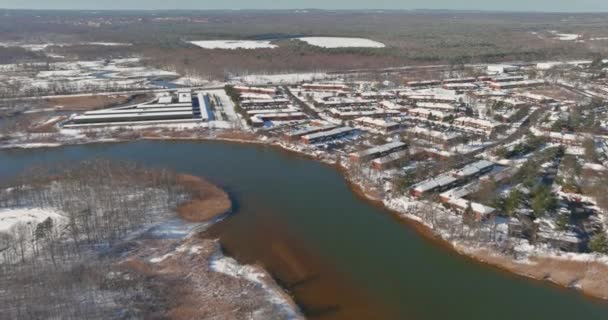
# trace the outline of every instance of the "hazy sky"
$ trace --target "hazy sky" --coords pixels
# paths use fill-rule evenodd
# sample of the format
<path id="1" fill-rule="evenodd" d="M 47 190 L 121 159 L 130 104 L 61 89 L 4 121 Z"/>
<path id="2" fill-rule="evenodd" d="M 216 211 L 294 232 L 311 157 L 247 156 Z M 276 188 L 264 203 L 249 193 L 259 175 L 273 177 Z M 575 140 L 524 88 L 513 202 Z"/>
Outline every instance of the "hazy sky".
<path id="1" fill-rule="evenodd" d="M 477 10 L 535 11 L 608 11 L 608 0 L 375 0 L 371 1 L 367 0 L 107 0 L 103 1 L 97 0 L 0 0 L 0 8 L 47 9 L 285 9 L 308 8 L 331 9 L 444 9 Z"/>

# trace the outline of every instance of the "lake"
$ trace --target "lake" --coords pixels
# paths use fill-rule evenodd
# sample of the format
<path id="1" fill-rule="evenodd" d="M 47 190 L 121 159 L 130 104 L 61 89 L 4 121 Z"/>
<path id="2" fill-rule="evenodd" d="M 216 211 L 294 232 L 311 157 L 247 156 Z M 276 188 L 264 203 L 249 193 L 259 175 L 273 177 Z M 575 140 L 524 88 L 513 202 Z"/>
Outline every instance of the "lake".
<path id="1" fill-rule="evenodd" d="M 315 319 L 461 319 L 471 320 L 504 319 L 603 319 L 608 319 L 608 304 L 587 298 L 572 290 L 561 289 L 547 283 L 523 279 L 462 257 L 426 238 L 388 212 L 362 200 L 352 193 L 340 173 L 328 166 L 265 147 L 214 142 L 141 142 L 72 146 L 54 149 L 0 150 L 0 179 L 5 179 L 33 165 L 73 162 L 96 157 L 131 160 L 156 167 L 164 167 L 204 177 L 226 189 L 234 200 L 235 212 L 230 217 L 211 228 L 207 235 L 219 238 L 227 253 L 246 263 L 258 263 L 266 267 L 282 285 L 288 288 L 309 317 Z"/>

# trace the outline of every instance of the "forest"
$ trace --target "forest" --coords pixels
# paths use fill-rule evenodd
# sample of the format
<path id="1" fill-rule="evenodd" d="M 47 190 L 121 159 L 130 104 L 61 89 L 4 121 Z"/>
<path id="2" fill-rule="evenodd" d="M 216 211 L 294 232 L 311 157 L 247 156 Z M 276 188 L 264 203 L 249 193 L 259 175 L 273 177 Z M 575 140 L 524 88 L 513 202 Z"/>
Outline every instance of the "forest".
<path id="1" fill-rule="evenodd" d="M 30 212 L 33 208 L 54 213 L 42 221 L 24 221 L 15 223 L 6 231 L 0 231 L 0 313 L 4 319 L 103 319 L 112 318 L 121 313 L 120 319 L 154 313 L 154 308 L 163 308 L 162 296 L 155 288 L 155 283 L 134 275 L 123 278 L 114 263 L 124 253 L 131 249 L 122 240 L 139 230 L 168 217 L 175 207 L 189 199 L 188 193 L 176 183 L 176 173 L 167 170 L 146 168 L 134 163 L 103 160 L 98 159 L 74 164 L 32 168 L 9 181 L 3 181 L 0 187 L 0 212 L 7 210 Z"/>
<path id="2" fill-rule="evenodd" d="M 0 25 L 4 32 L 0 36 L 0 42 L 17 42 L 63 44 L 49 47 L 50 56 L 21 55 L 21 61 L 30 61 L 72 59 L 90 60 L 111 57 L 139 56 L 147 58 L 151 65 L 183 73 L 220 79 L 229 75 L 252 73 L 269 73 L 303 71 L 331 71 L 366 68 L 379 68 L 431 64 L 491 63 L 507 61 L 529 61 L 591 58 L 597 54 L 607 54 L 608 41 L 592 41 L 608 34 L 604 14 L 508 13 L 493 13 L 446 11 L 313 11 L 304 14 L 290 11 L 250 11 L 228 12 L 221 11 L 163 12 L 68 12 L 6 11 Z M 315 47 L 293 39 L 301 36 L 363 37 L 384 43 L 387 48 L 340 48 L 330 49 Z M 271 40 L 279 47 L 274 49 L 239 50 L 204 49 L 193 46 L 187 41 L 216 39 L 251 40 Z M 580 34 L 580 41 L 562 41 L 555 38 L 554 31 Z M 108 42 L 130 44 L 125 46 L 82 45 L 88 42 Z"/>

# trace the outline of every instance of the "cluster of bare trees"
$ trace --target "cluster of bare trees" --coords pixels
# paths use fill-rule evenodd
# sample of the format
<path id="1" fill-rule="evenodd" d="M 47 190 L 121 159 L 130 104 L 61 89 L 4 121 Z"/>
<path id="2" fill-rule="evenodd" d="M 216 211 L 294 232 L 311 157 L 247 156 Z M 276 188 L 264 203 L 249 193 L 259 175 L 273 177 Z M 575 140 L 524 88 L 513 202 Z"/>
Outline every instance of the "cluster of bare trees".
<path id="1" fill-rule="evenodd" d="M 145 168 L 132 163 L 95 160 L 71 166 L 32 169 L 2 186 L 0 194 L 0 210 L 30 207 L 60 213 L 37 223 L 16 223 L 7 233 L 0 233 L 0 312 L 3 318 L 30 319 L 46 318 L 99 319 L 115 316 L 117 311 L 128 312 L 137 312 L 133 296 L 144 295 L 149 285 L 142 279 L 126 278 L 116 274 L 116 268 L 112 263 L 116 258 L 116 247 L 130 232 L 159 220 L 190 196 L 176 182 L 177 174 L 167 170 Z"/>

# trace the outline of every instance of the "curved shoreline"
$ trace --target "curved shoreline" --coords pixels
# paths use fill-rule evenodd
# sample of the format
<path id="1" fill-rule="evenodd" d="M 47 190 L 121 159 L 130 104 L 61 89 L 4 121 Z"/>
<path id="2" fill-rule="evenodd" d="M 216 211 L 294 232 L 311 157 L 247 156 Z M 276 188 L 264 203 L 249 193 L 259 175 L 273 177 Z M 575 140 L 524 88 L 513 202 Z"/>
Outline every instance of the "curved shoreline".
<path id="1" fill-rule="evenodd" d="M 252 145 L 259 147 L 269 147 L 280 152 L 326 165 L 338 171 L 344 179 L 348 187 L 358 198 L 384 210 L 399 222 L 411 227 L 420 235 L 429 240 L 434 244 L 450 253 L 507 275 L 550 285 L 561 290 L 574 291 L 598 303 L 606 303 L 608 299 L 608 290 L 603 289 L 600 293 L 593 289 L 580 288 L 572 285 L 572 281 L 566 281 L 562 278 L 556 279 L 551 277 L 552 272 L 562 272 L 558 265 L 575 264 L 582 266 L 588 266 L 591 262 L 569 260 L 552 257 L 535 257 L 539 259 L 548 260 L 559 267 L 556 269 L 542 269 L 543 276 L 538 276 L 539 271 L 535 264 L 521 263 L 490 248 L 478 248 L 455 244 L 441 237 L 421 221 L 407 216 L 402 212 L 388 207 L 382 200 L 372 195 L 350 177 L 349 173 L 338 163 L 309 154 L 294 150 L 272 140 L 255 140 L 221 137 L 147 137 L 143 136 L 136 139 L 115 139 L 107 141 L 84 141 L 68 144 L 41 146 L 51 148 L 74 145 L 118 143 L 141 141 L 155 141 L 178 142 L 183 141 L 229 143 Z M 594 262 L 604 268 L 608 273 L 608 265 L 598 262 Z M 566 274 L 566 277 L 570 276 L 577 280 L 579 274 Z M 19 146 L 9 146 L 4 149 L 20 149 Z M 529 269 L 537 271 L 533 274 Z"/>
<path id="2" fill-rule="evenodd" d="M 145 245 L 140 244 L 136 254 L 129 255 L 120 263 L 155 279 L 166 288 L 167 295 L 177 302 L 170 305 L 164 314 L 172 319 L 197 318 L 203 313 L 210 313 L 208 309 L 217 310 L 219 306 L 224 308 L 224 313 L 233 308 L 242 309 L 241 299 L 249 301 L 258 309 L 273 313 L 288 314 L 290 319 L 298 320 L 303 319 L 300 308 L 288 291 L 281 287 L 271 273 L 262 266 L 242 264 L 226 254 L 218 240 L 203 236 L 204 231 L 213 224 L 217 223 L 232 212 L 232 201 L 226 191 L 204 178 L 188 174 L 178 173 L 175 183 L 189 193 L 191 198 L 173 210 L 176 216 L 187 223 L 198 225 L 190 234 L 179 240 L 141 240 Z M 226 292 L 237 294 L 241 286 L 234 286 L 235 282 L 246 282 L 255 283 L 259 295 L 257 300 L 249 293 L 232 301 L 226 299 Z M 205 285 L 214 288 L 221 285 L 223 293 L 220 297 L 213 295 L 201 300 L 200 287 Z M 176 288 L 175 279 L 187 280 Z M 214 306 L 210 307 L 206 302 L 211 302 Z M 235 274 L 234 269 L 242 270 Z M 142 268 L 137 266 L 147 266 Z"/>
<path id="3" fill-rule="evenodd" d="M 333 168 L 341 174 L 352 193 L 360 199 L 387 212 L 399 222 L 413 228 L 417 233 L 449 253 L 455 254 L 479 265 L 487 267 L 506 275 L 540 283 L 548 284 L 557 289 L 567 291 L 574 291 L 598 303 L 608 303 L 608 290 L 604 289 L 598 292 L 594 289 L 579 288 L 572 285 L 570 279 L 564 279 L 562 274 L 559 279 L 551 278 L 552 272 L 564 272 L 558 269 L 538 269 L 537 264 L 521 263 L 507 256 L 488 248 L 474 248 L 455 244 L 442 238 L 422 222 L 408 217 L 404 217 L 402 212 L 387 207 L 383 201 L 369 193 L 365 188 L 353 180 L 346 169 L 337 163 L 333 163 L 306 153 L 287 148 L 281 144 L 262 141 L 252 141 L 229 139 L 210 139 L 204 141 L 216 141 L 270 147 L 280 152 L 306 159 L 315 161 Z M 534 256 L 534 260 L 550 261 L 558 265 L 569 265 L 576 264 L 580 267 L 589 266 L 589 262 L 567 260 L 547 257 Z M 598 265 L 608 273 L 608 266 L 599 262 L 594 262 Z M 577 274 L 571 274 L 575 278 L 579 278 Z M 544 274 L 539 277 L 539 273 Z"/>
<path id="4" fill-rule="evenodd" d="M 179 174 L 177 177 L 177 184 L 181 186 L 190 193 L 192 198 L 179 206 L 175 210 L 179 217 L 189 222 L 205 222 L 211 220 L 227 213 L 231 210 L 232 204 L 226 192 L 202 178 L 196 176 L 185 174 Z"/>

